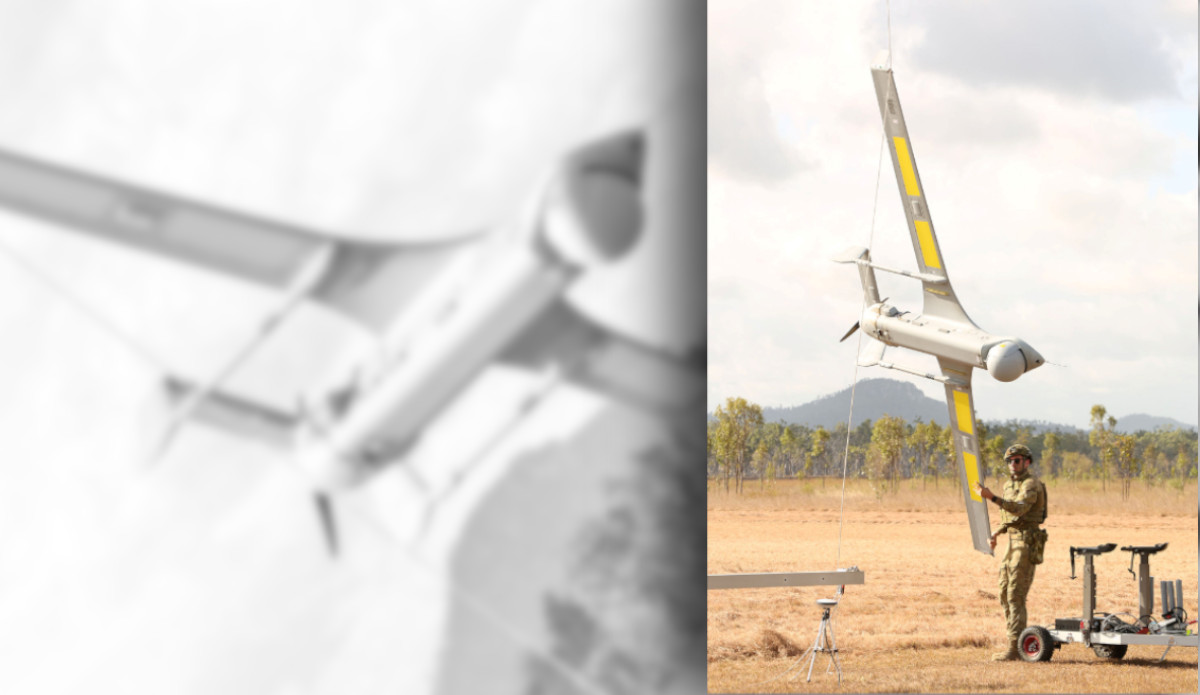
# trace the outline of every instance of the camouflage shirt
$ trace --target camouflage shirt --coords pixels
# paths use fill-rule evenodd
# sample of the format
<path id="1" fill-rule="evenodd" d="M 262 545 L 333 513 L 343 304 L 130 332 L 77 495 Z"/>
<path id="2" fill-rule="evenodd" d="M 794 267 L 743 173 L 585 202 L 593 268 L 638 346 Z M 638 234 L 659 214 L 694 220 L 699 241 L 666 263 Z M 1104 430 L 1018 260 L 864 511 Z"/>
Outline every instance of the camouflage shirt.
<path id="1" fill-rule="evenodd" d="M 996 501 L 1001 509 L 1002 526 L 999 531 L 1003 532 L 1011 528 L 1022 530 L 1035 530 L 1043 520 L 1046 504 L 1040 481 L 1027 470 L 1016 478 L 1011 477 L 1005 484 L 1002 496 Z"/>

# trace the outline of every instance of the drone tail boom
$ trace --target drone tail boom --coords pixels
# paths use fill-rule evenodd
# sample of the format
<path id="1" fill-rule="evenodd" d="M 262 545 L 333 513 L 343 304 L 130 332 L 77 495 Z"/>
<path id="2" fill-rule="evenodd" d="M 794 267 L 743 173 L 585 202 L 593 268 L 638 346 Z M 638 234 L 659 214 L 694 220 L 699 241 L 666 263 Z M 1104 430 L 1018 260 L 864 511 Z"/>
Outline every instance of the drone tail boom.
<path id="1" fill-rule="evenodd" d="M 294 415 L 265 404 L 259 403 L 240 396 L 214 390 L 190 414 L 190 419 L 227 431 L 248 435 L 257 440 L 285 449 L 291 445 L 297 419 Z M 166 377 L 164 387 L 171 400 L 177 404 L 185 402 L 191 397 L 198 387 L 194 384 L 175 377 Z"/>

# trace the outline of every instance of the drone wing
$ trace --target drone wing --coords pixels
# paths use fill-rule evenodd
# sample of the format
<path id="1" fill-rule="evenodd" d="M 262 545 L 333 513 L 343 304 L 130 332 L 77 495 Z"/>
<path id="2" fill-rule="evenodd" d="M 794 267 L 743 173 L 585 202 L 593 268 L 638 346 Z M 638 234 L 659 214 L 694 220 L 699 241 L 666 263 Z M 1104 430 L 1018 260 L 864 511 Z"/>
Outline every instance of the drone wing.
<path id="1" fill-rule="evenodd" d="M 0 150 L 0 205 L 98 238 L 261 285 L 289 291 L 304 282 L 307 296 L 372 329 L 379 329 L 405 307 L 408 300 L 466 247 L 484 238 L 482 234 L 463 235 L 452 239 L 398 244 L 343 239 L 334 235 L 232 211 Z"/>
<path id="2" fill-rule="evenodd" d="M 873 66 L 872 74 L 887 141 L 916 257 L 919 273 L 932 277 L 922 278 L 925 314 L 973 324 L 961 306 L 949 281 L 942 255 L 939 248 L 917 169 L 914 155 L 896 90 L 892 70 Z"/>
<path id="3" fill-rule="evenodd" d="M 705 354 L 676 355 L 620 334 L 590 319 L 565 300 L 561 299 L 540 316 L 537 322 L 506 348 L 496 361 L 542 372 L 552 368 L 560 374 L 563 380 L 631 405 L 652 410 L 672 410 L 700 404 L 704 388 Z"/>
<path id="4" fill-rule="evenodd" d="M 994 554 L 989 542 L 990 534 L 990 522 L 986 503 L 975 489 L 975 483 L 983 481 L 985 472 L 980 454 L 971 387 L 972 365 L 938 357 L 938 363 L 946 379 L 945 388 L 956 461 L 962 473 L 962 488 L 973 542 L 976 550 L 990 555 Z"/>

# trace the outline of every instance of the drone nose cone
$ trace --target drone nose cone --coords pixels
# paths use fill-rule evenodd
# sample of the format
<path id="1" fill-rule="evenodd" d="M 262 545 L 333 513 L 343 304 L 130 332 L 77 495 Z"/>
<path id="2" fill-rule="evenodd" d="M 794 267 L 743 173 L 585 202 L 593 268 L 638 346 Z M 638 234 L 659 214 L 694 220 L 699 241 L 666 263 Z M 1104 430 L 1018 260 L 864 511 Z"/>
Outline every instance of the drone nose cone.
<path id="1" fill-rule="evenodd" d="M 1001 382 L 1009 382 L 1013 381 L 1023 374 L 1044 364 L 1044 359 L 1036 350 L 1020 339 L 1006 339 L 992 346 L 988 351 L 985 359 L 987 370 L 992 377 Z"/>
<path id="2" fill-rule="evenodd" d="M 1018 341 L 1025 356 L 1028 363 L 1028 367 L 1025 371 L 1030 371 L 1044 364 L 1045 360 L 1040 353 L 1023 341 Z"/>
<path id="3" fill-rule="evenodd" d="M 987 370 L 992 377 L 1001 382 L 1011 382 L 1024 373 L 1026 365 L 1024 357 L 1015 341 L 1004 341 L 992 347 L 987 354 L 986 361 Z"/>
<path id="4" fill-rule="evenodd" d="M 545 240 L 558 256 L 573 265 L 589 267 L 612 261 L 625 255 L 637 240 L 643 225 L 640 187 L 643 144 L 640 133 L 632 132 L 610 137 L 580 149 L 568 157 L 562 172 L 548 190 L 543 221 L 543 232 Z"/>

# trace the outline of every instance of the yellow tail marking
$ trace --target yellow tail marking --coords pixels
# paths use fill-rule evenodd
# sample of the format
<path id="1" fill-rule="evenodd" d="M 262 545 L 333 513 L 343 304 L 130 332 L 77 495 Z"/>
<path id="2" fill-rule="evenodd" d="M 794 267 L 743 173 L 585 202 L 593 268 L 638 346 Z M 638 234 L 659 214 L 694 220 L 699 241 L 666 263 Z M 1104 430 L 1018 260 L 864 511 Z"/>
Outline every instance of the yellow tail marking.
<path id="1" fill-rule="evenodd" d="M 973 435 L 973 424 L 971 415 L 970 400 L 970 395 L 966 392 L 954 390 L 954 403 L 958 428 L 962 432 L 968 435 Z"/>
<path id="2" fill-rule="evenodd" d="M 925 266 L 936 269 L 942 269 L 931 227 L 929 221 L 915 220 L 914 223 L 920 248 Z"/>
<path id="3" fill-rule="evenodd" d="M 905 138 L 901 137 L 895 137 L 893 138 L 898 161 L 900 166 L 902 177 L 907 195 L 912 196 L 919 196 L 921 195 L 918 185 L 915 171 Z"/>
<path id="4" fill-rule="evenodd" d="M 963 451 L 963 457 L 968 488 L 972 499 L 979 502 L 983 501 L 975 486 L 978 481 L 978 467 L 976 458 L 972 453 Z"/>

